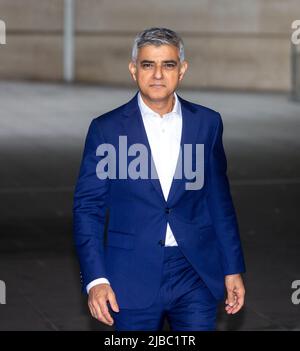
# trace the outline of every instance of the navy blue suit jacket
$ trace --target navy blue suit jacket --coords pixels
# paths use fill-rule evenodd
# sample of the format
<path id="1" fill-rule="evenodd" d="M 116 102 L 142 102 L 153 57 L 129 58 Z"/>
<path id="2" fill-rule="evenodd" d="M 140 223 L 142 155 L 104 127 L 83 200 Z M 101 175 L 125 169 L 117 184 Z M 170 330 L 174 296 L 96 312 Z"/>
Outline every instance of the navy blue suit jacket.
<path id="1" fill-rule="evenodd" d="M 88 283 L 97 278 L 104 277 L 108 278 L 115 293 L 120 308 L 145 308 L 151 304 L 159 288 L 163 261 L 163 248 L 160 243 L 164 240 L 168 221 L 180 249 L 204 281 L 214 296 L 219 300 L 224 299 L 224 275 L 245 272 L 245 267 L 239 235 L 239 230 L 226 173 L 227 163 L 222 141 L 223 124 L 219 113 L 203 106 L 189 102 L 178 96 L 182 110 L 182 125 L 181 148 L 185 144 L 204 144 L 204 184 L 200 190 L 186 190 L 185 185 L 190 179 L 174 179 L 166 202 L 158 179 L 98 179 L 95 168 L 102 157 L 96 155 L 96 148 L 103 143 L 110 143 L 116 148 L 118 160 L 119 136 L 127 136 L 128 147 L 132 144 L 138 143 L 145 144 L 151 156 L 151 151 L 139 108 L 136 94 L 129 102 L 103 115 L 92 120 L 87 135 L 79 174 L 74 195 L 73 216 L 75 245 L 79 258 L 83 292 Z M 195 167 L 195 153 L 193 153 L 193 164 Z M 128 156 L 128 163 L 134 158 Z"/>

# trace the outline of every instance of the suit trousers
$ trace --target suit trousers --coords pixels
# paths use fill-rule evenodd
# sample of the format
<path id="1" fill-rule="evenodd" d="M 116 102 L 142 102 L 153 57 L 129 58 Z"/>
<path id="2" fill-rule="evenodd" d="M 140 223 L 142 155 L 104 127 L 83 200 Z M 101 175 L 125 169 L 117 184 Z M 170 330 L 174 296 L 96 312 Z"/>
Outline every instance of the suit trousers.
<path id="1" fill-rule="evenodd" d="M 166 317 L 172 331 L 210 331 L 215 329 L 218 300 L 214 297 L 201 278 L 186 258 L 178 246 L 163 247 L 164 253 L 164 259 L 162 277 L 160 287 L 156 296 L 152 304 L 148 308 L 134 309 L 121 309 L 118 313 L 110 310 L 114 319 L 114 325 L 115 331 L 159 331 L 163 329 L 164 321 Z"/>

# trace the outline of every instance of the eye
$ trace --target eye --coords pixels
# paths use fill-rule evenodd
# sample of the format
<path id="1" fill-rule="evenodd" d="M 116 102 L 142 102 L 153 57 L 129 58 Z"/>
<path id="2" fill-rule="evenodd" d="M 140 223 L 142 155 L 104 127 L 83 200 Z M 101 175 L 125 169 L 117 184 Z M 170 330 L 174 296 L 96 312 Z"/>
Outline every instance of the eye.
<path id="1" fill-rule="evenodd" d="M 143 63 L 142 66 L 142 68 L 147 69 L 151 68 L 153 65 L 150 63 Z"/>
<path id="2" fill-rule="evenodd" d="M 167 69 L 172 69 L 176 67 L 177 66 L 173 63 L 166 63 L 165 66 Z"/>

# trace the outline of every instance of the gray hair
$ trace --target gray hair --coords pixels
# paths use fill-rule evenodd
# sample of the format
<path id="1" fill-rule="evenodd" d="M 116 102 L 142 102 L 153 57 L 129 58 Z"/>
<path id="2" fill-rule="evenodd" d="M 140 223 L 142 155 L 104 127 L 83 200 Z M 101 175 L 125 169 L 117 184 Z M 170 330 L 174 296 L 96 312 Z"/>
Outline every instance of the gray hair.
<path id="1" fill-rule="evenodd" d="M 184 62 L 184 46 L 183 41 L 179 35 L 175 32 L 169 29 L 165 28 L 152 27 L 141 32 L 136 35 L 133 46 L 132 51 L 132 61 L 136 63 L 138 53 L 138 49 L 144 46 L 148 45 L 152 45 L 159 46 L 165 44 L 169 45 L 173 45 L 179 49 L 179 54 L 180 62 Z"/>

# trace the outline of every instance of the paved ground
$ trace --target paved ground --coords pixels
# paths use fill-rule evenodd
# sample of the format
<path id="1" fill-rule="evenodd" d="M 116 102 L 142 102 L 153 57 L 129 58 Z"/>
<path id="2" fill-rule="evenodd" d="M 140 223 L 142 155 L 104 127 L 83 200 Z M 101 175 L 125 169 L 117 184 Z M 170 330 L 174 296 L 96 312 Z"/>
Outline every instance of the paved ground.
<path id="1" fill-rule="evenodd" d="M 134 90 L 106 88 L 94 86 L 72 86 L 32 83 L 0 82 L 0 280 L 5 281 L 7 288 L 7 303 L 0 305 L 0 330 L 111 330 L 89 317 L 85 299 L 80 293 L 77 262 L 75 258 L 72 242 L 71 221 L 72 192 L 78 169 L 84 138 L 91 119 L 127 101 L 133 94 Z M 300 330 L 300 305 L 293 305 L 291 301 L 291 282 L 300 278 L 300 224 L 299 219 L 300 179 L 300 105 L 289 101 L 288 96 L 277 94 L 252 94 L 192 91 L 180 91 L 183 97 L 221 111 L 224 123 L 224 141 L 228 162 L 228 172 L 239 221 L 248 270 L 246 277 L 247 301 L 244 311 L 235 316 L 227 317 L 220 308 L 218 330 Z"/>

